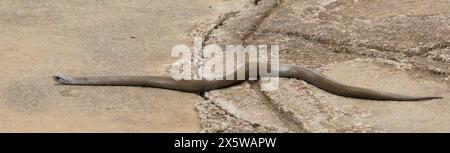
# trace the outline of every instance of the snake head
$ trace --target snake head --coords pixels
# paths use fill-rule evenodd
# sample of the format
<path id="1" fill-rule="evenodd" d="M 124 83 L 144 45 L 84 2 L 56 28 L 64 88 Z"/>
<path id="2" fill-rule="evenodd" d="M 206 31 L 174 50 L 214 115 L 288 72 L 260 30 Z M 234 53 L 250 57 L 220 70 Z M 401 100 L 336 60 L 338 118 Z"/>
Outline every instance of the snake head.
<path id="1" fill-rule="evenodd" d="M 57 82 L 61 84 L 71 84 L 73 80 L 73 78 L 61 75 L 55 75 L 57 76 L 53 76 L 53 79 Z"/>

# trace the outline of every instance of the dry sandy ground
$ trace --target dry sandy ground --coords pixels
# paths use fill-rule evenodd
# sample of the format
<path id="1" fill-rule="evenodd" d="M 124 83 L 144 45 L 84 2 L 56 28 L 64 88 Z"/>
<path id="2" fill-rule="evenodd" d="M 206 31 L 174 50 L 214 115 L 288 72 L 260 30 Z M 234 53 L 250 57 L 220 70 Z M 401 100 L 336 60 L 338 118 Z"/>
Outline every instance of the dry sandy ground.
<path id="1" fill-rule="evenodd" d="M 196 132 L 201 130 L 205 132 L 450 132 L 450 96 L 449 92 L 450 56 L 450 0 L 404 0 L 394 1 L 384 0 L 380 2 L 358 0 L 261 0 L 256 3 L 252 0 L 179 0 L 175 2 L 134 0 L 130 1 L 64 1 L 49 0 L 38 2 L 0 0 L 0 131 L 5 132 Z M 114 74 L 159 75 L 176 59 L 169 57 L 172 46 L 183 43 L 190 44 L 193 36 L 205 37 L 207 44 L 281 44 L 281 62 L 306 66 L 320 71 L 334 79 L 347 84 L 411 95 L 441 95 L 445 99 L 422 102 L 382 102 L 344 98 L 327 93 L 299 80 L 281 78 L 280 89 L 272 92 L 263 92 L 259 90 L 260 83 L 246 83 L 231 88 L 209 92 L 203 97 L 193 94 L 150 88 L 120 87 L 80 87 L 55 85 L 51 77 L 56 74 L 79 75 L 110 75 Z"/>
<path id="2" fill-rule="evenodd" d="M 155 1 L 140 0 L 126 1 L 117 0 L 109 1 L 68 1 L 48 0 L 36 2 L 32 1 L 20 1 L 0 0 L 0 131 L 5 132 L 195 132 L 200 130 L 199 118 L 194 108 L 194 103 L 203 99 L 196 95 L 164 90 L 148 88 L 90 87 L 69 87 L 56 85 L 50 76 L 57 74 L 76 75 L 103 75 L 116 74 L 159 75 L 163 64 L 169 64 L 176 59 L 170 57 L 171 48 L 177 44 L 187 43 L 187 35 L 194 27 L 197 20 L 202 19 L 218 12 L 208 7 L 218 2 L 212 1 L 199 0 Z"/>

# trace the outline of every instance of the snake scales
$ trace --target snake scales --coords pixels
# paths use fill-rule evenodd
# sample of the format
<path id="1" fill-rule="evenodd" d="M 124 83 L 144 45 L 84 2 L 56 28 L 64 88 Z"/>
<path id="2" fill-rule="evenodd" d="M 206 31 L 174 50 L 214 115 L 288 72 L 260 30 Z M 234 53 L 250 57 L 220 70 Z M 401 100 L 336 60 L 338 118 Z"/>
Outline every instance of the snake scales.
<path id="1" fill-rule="evenodd" d="M 178 81 L 170 77 L 150 76 L 97 76 L 75 77 L 71 77 L 60 75 L 58 76 L 54 76 L 55 81 L 64 85 L 77 85 L 100 86 L 133 86 L 150 87 L 167 89 L 186 92 L 199 93 L 203 93 L 212 90 L 229 87 L 243 82 L 246 80 L 213 80 L 209 81 L 205 79 L 199 80 L 182 80 Z M 346 97 L 371 100 L 390 101 L 418 101 L 423 100 L 438 99 L 443 98 L 433 96 L 419 97 L 409 96 L 363 88 L 342 84 L 331 79 L 317 72 L 303 67 L 292 65 L 286 65 L 280 64 L 278 70 L 279 72 L 278 76 L 256 76 L 259 77 L 277 77 L 294 78 L 305 81 L 321 89 L 333 94 Z M 224 78 L 228 75 L 233 75 L 233 79 L 238 72 L 245 72 L 247 80 L 249 76 L 249 69 L 258 69 L 258 67 L 250 67 L 247 62 L 247 68 L 245 65 L 240 67 L 233 72 L 223 76 Z M 244 71 L 240 71 L 240 69 L 245 69 Z"/>

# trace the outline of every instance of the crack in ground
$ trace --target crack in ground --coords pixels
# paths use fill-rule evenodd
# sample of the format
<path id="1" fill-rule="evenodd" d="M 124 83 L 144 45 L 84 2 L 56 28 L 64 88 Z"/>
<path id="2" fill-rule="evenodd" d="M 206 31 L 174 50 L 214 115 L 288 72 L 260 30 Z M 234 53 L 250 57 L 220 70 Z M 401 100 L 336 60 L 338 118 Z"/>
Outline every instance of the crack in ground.
<path id="1" fill-rule="evenodd" d="M 234 11 L 226 13 L 224 15 L 220 16 L 218 20 L 217 20 L 212 28 L 208 30 L 204 36 L 202 36 L 201 44 L 200 49 L 198 52 L 198 55 L 192 54 L 191 58 L 191 62 L 194 63 L 194 69 L 196 77 L 201 76 L 198 71 L 201 66 L 201 60 L 195 60 L 197 59 L 196 56 L 201 57 L 199 58 L 204 58 L 203 50 L 206 45 L 210 39 L 211 34 L 216 30 L 223 26 L 225 23 L 227 21 L 232 18 L 237 16 L 239 13 L 239 11 Z M 201 93 L 198 95 L 202 95 Z M 195 43 L 195 38 L 194 41 Z"/>
<path id="2" fill-rule="evenodd" d="M 255 87 L 255 85 L 251 85 L 256 92 L 261 95 L 264 99 L 266 106 L 270 108 L 283 123 L 288 129 L 297 132 L 305 132 L 302 123 L 297 122 L 292 114 L 288 114 L 289 112 L 284 111 L 279 108 L 268 95 L 260 90 L 260 86 Z M 245 46 L 248 39 L 255 34 L 255 33 L 266 19 L 270 17 L 270 16 L 280 5 L 285 2 L 282 0 L 275 0 L 275 4 L 267 11 L 263 13 L 261 17 L 255 22 L 247 33 L 245 33 L 241 39 L 241 41 Z M 210 36 L 213 32 L 221 27 L 231 18 L 236 16 L 240 12 L 231 12 L 224 15 L 215 25 L 212 29 L 208 31 L 202 44 L 202 50 L 206 45 L 206 43 L 210 40 Z M 241 120 L 248 123 L 254 127 L 256 123 L 246 120 L 237 117 L 222 108 L 228 114 L 234 118 Z M 206 101 L 210 101 L 213 105 L 217 106 L 214 101 L 210 100 L 204 93 L 197 94 L 202 97 Z M 258 6 L 262 0 L 255 0 L 253 4 Z M 259 125 L 259 124 L 255 126 L 261 126 L 266 127 L 263 125 Z M 204 54 L 200 54 L 202 59 Z"/>
<path id="3" fill-rule="evenodd" d="M 260 33 L 275 34 L 279 34 L 287 36 L 291 36 L 303 38 L 303 39 L 316 42 L 322 44 L 328 44 L 337 47 L 336 53 L 345 53 L 355 55 L 362 55 L 357 52 L 354 52 L 355 47 L 360 47 L 366 49 L 372 49 L 381 52 L 391 53 L 395 54 L 404 55 L 399 58 L 392 58 L 391 60 L 399 61 L 403 59 L 410 59 L 413 57 L 422 56 L 426 56 L 428 52 L 433 50 L 445 48 L 450 46 L 450 42 L 440 42 L 430 47 L 423 47 L 418 50 L 421 52 L 403 52 L 399 50 L 376 45 L 364 44 L 359 43 L 355 45 L 350 44 L 350 40 L 337 40 L 317 37 L 314 35 L 310 35 L 298 32 L 281 32 L 277 31 L 273 32 L 267 32 L 263 31 Z M 260 87 L 256 87 L 252 83 L 251 86 L 256 92 L 261 94 L 264 98 L 264 104 L 273 110 L 276 114 L 283 122 L 289 130 L 304 131 L 303 126 L 301 122 L 296 122 L 295 116 L 284 110 L 274 102 L 272 98 L 266 93 L 260 90 Z M 266 19 L 270 17 L 277 8 L 285 1 L 279 0 L 267 11 L 262 14 L 251 26 L 247 32 L 241 38 L 241 42 L 245 45 L 247 44 L 246 41 L 254 36 L 258 31 Z M 209 40 L 209 36 L 213 33 L 213 31 L 222 27 L 225 22 L 230 18 L 225 16 L 223 20 L 222 19 L 208 32 L 207 36 L 208 36 L 204 42 L 204 44 Z M 256 6 L 260 4 L 262 0 L 254 0 L 253 3 Z M 204 95 L 200 95 L 206 100 L 211 101 L 215 106 L 214 101 L 209 100 L 209 98 Z M 251 123 L 252 122 L 233 116 L 237 119 L 247 122 Z M 384 59 L 387 59 L 387 57 L 380 57 Z M 222 109 L 227 112 L 223 107 Z M 418 68 L 417 66 L 414 67 Z"/>
<path id="4" fill-rule="evenodd" d="M 353 45 L 349 44 L 349 40 L 339 41 L 334 41 L 331 39 L 320 38 L 313 36 L 315 35 L 310 35 L 298 32 L 292 32 L 270 31 L 264 31 L 260 34 L 276 34 L 294 37 L 299 37 L 304 39 L 322 44 L 332 45 L 341 49 L 343 49 L 339 52 L 343 52 L 350 53 L 346 50 L 349 50 Z M 399 50 L 391 49 L 386 48 L 381 46 L 371 45 L 357 44 L 356 47 L 361 47 L 367 49 L 371 49 L 376 50 L 381 52 L 396 53 L 401 54 L 407 57 L 424 57 L 426 56 L 428 52 L 438 49 L 444 49 L 448 47 L 450 47 L 450 42 L 447 42 L 443 41 L 445 42 L 440 42 L 430 47 L 424 47 L 420 48 L 420 52 L 403 52 Z M 399 60 L 397 59 L 390 59 L 393 60 Z"/>
<path id="5" fill-rule="evenodd" d="M 419 70 L 423 70 L 429 72 L 434 75 L 443 76 L 448 76 L 450 73 L 443 71 L 439 69 L 435 69 L 425 65 L 421 65 L 417 63 L 411 62 L 416 57 L 420 57 L 427 58 L 427 53 L 437 49 L 444 49 L 450 46 L 450 42 L 442 42 L 428 48 L 422 48 L 421 52 L 408 54 L 397 50 L 392 50 L 381 48 L 378 46 L 370 46 L 359 44 L 356 46 L 341 42 L 335 42 L 329 39 L 325 39 L 315 38 L 314 36 L 301 33 L 297 32 L 266 32 L 261 33 L 264 34 L 276 34 L 294 37 L 298 37 L 307 40 L 312 41 L 317 43 L 331 45 L 336 47 L 334 51 L 336 53 L 342 53 L 359 56 L 365 56 L 375 58 L 380 58 L 413 65 L 413 69 Z M 378 53 L 372 51 L 367 53 L 363 52 L 354 51 L 353 47 L 360 47 L 366 49 L 371 49 L 377 51 Z M 435 58 L 431 58 L 432 61 L 438 62 L 446 64 L 446 62 Z"/>
<path id="6" fill-rule="evenodd" d="M 432 60 L 436 61 L 450 64 L 450 55 L 447 56 L 442 54 L 430 53 L 431 52 L 435 50 L 431 50 L 429 53 L 428 51 L 426 56 L 431 58 Z M 437 48 L 436 50 L 444 49 L 449 48 L 450 50 L 450 46 L 445 46 L 447 47 Z"/>
<path id="7" fill-rule="evenodd" d="M 254 0 L 253 3 L 256 7 L 257 6 L 261 0 Z"/>
<path id="8" fill-rule="evenodd" d="M 244 33 L 241 38 L 242 45 L 247 45 L 248 39 L 254 37 L 257 32 L 264 34 L 282 34 L 280 35 L 299 37 L 303 39 L 316 42 L 322 44 L 328 44 L 337 47 L 335 53 L 345 53 L 355 55 L 361 55 L 365 53 L 354 52 L 355 47 L 360 47 L 366 49 L 371 49 L 375 50 L 379 52 L 383 52 L 401 55 L 400 58 L 390 58 L 390 60 L 399 61 L 403 59 L 410 59 L 411 57 L 420 56 L 426 55 L 427 52 L 437 49 L 445 48 L 449 46 L 449 42 L 442 42 L 434 45 L 430 47 L 424 47 L 420 48 L 420 52 L 416 53 L 403 52 L 399 50 L 388 48 L 382 46 L 362 44 L 360 43 L 354 45 L 350 44 L 350 40 L 337 40 L 317 37 L 314 35 L 310 35 L 299 32 L 264 32 L 258 31 L 265 20 L 271 16 L 284 1 L 280 0 L 275 0 L 275 2 L 268 10 L 263 12 L 261 16 L 253 23 L 250 26 L 249 30 Z M 280 107 L 267 93 L 260 90 L 260 87 L 257 87 L 253 84 L 251 84 L 252 89 L 253 89 L 265 99 L 263 104 L 270 108 L 289 130 L 300 132 L 305 132 L 302 123 L 297 121 L 294 115 Z M 215 24 L 213 28 L 208 31 L 202 45 L 202 49 L 205 47 L 206 43 L 210 40 L 210 36 L 215 30 L 219 29 L 231 18 L 236 16 L 239 12 L 230 12 L 226 14 Z M 255 124 L 250 121 L 239 118 L 231 114 L 227 111 L 228 110 L 221 108 L 230 115 L 239 120 L 241 120 L 252 125 Z M 208 97 L 203 94 L 200 94 L 206 101 L 210 101 L 214 105 L 216 105 L 214 101 L 210 100 Z M 260 4 L 262 0 L 255 0 L 254 3 L 256 5 Z M 376 54 L 375 57 L 377 57 L 384 54 Z M 382 57 L 383 59 L 387 59 L 387 57 Z"/>
<path id="9" fill-rule="evenodd" d="M 286 111 L 282 109 L 283 108 L 278 105 L 277 105 L 271 97 L 261 90 L 261 84 L 257 83 L 250 83 L 251 86 L 250 87 L 256 91 L 263 97 L 265 102 L 264 104 L 269 107 L 272 111 L 276 113 L 276 115 L 283 123 L 288 129 L 288 131 L 299 132 L 308 132 L 304 129 L 304 125 L 300 122 L 297 122 L 292 112 Z"/>
<path id="10" fill-rule="evenodd" d="M 221 133 L 224 132 L 236 132 L 242 130 L 249 132 L 254 131 L 269 132 L 277 132 L 280 130 L 276 127 L 272 127 L 263 125 L 256 123 L 240 118 L 239 118 L 234 114 L 225 109 L 211 100 L 210 101 L 208 97 L 204 97 L 206 101 L 202 101 L 196 104 L 196 109 L 199 113 L 199 117 L 201 118 L 202 122 L 201 127 L 202 125 L 202 130 L 199 132 L 209 132 L 210 129 L 213 132 Z M 221 127 L 225 125 L 221 122 L 225 122 L 229 124 L 237 124 L 234 126 L 229 126 Z M 209 111 L 213 111 L 215 115 L 216 114 L 221 114 L 218 116 L 210 116 Z M 250 131 L 246 128 L 252 128 L 252 130 Z M 218 126 L 214 125 L 220 122 Z M 205 111 L 207 113 L 200 113 Z M 237 131 L 236 130 L 237 127 Z"/>
<path id="11" fill-rule="evenodd" d="M 237 117 L 237 116 L 232 113 L 231 113 L 224 108 L 216 104 L 216 102 L 212 100 L 207 96 L 206 95 L 207 92 L 203 92 L 201 93 L 197 93 L 197 95 L 203 98 L 206 102 L 210 102 L 213 107 L 219 108 L 225 112 L 225 115 L 227 115 L 232 118 L 236 120 L 240 121 L 247 124 L 256 130 L 260 130 L 262 129 L 266 131 L 278 131 L 280 130 L 276 127 L 274 127 L 263 125 L 259 124 L 261 123 L 257 123 L 241 118 Z M 276 113 L 278 113 L 277 111 Z"/>
<path id="12" fill-rule="evenodd" d="M 245 46 L 246 44 L 247 39 L 248 39 L 255 34 L 255 33 L 260 27 L 264 21 L 272 15 L 275 10 L 285 2 L 284 0 L 274 0 L 275 2 L 275 3 L 268 11 L 263 13 L 261 17 L 255 22 L 247 33 L 241 38 L 241 43 L 242 41 Z M 260 4 L 258 3 L 262 0 L 255 0 L 256 4 Z"/>
<path id="13" fill-rule="evenodd" d="M 232 118 L 243 122 L 248 124 L 249 125 L 253 128 L 260 128 L 272 131 L 276 131 L 278 130 L 274 127 L 272 127 L 259 124 L 261 123 L 257 123 L 241 118 L 240 118 L 233 114 L 228 111 L 222 107 L 218 105 L 213 101 L 211 100 L 207 100 L 212 103 L 211 104 L 215 107 L 221 108 L 226 114 L 224 115 L 229 115 L 229 117 L 233 117 Z"/>
<path id="14" fill-rule="evenodd" d="M 294 37 L 299 37 L 304 39 L 322 44 L 326 44 L 336 46 L 338 47 L 355 46 L 350 44 L 349 43 L 350 40 L 336 41 L 331 40 L 333 39 L 329 39 L 317 37 L 313 36 L 315 35 L 310 35 L 298 32 L 290 32 L 272 31 L 263 31 L 262 34 L 277 34 Z M 357 47 L 362 47 L 368 49 L 373 49 L 384 52 L 391 52 L 400 53 L 406 55 L 408 55 L 402 52 L 397 50 L 389 49 L 374 45 L 371 45 L 357 44 Z"/>
<path id="15" fill-rule="evenodd" d="M 255 83 L 251 83 L 251 88 L 252 88 L 259 94 L 263 97 L 265 102 L 264 104 L 270 108 L 289 130 L 291 130 L 295 132 L 306 132 L 303 127 L 303 123 L 297 122 L 293 114 L 281 109 L 282 108 L 276 105 L 276 104 L 271 97 L 261 90 L 261 86 L 259 85 L 257 86 L 253 84 Z M 253 36 L 258 30 L 265 20 L 271 16 L 276 10 L 280 6 L 286 1 L 282 0 L 276 0 L 274 5 L 266 12 L 263 13 L 262 17 L 261 17 L 255 22 L 247 33 L 241 38 L 241 42 L 242 42 L 244 46 L 247 45 L 247 40 Z M 258 5 L 261 0 L 255 0 L 255 5 Z"/>
<path id="16" fill-rule="evenodd" d="M 208 31 L 204 37 L 204 39 L 202 43 L 202 50 L 206 45 L 207 43 L 210 39 L 211 34 L 216 30 L 223 26 L 227 20 L 228 21 L 231 18 L 235 17 L 241 12 L 237 11 L 233 11 L 235 12 L 229 12 L 224 14 L 216 23 L 213 27 L 213 28 Z M 203 58 L 203 54 L 201 54 L 202 59 Z"/>
<path id="17" fill-rule="evenodd" d="M 418 53 L 418 56 L 426 56 L 427 53 L 433 51 L 433 50 L 444 49 L 448 47 L 450 47 L 450 42 L 447 42 L 443 41 L 445 42 L 440 42 L 430 47 L 421 48 L 420 50 L 422 51 Z"/>

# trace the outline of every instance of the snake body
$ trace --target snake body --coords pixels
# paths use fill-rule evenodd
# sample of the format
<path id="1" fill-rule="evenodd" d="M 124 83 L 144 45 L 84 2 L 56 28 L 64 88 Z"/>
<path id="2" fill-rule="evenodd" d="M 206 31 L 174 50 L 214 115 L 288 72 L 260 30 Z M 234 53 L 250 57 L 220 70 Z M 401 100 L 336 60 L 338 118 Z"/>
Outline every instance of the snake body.
<path id="1" fill-rule="evenodd" d="M 203 93 L 212 90 L 229 87 L 243 82 L 246 80 L 225 80 L 227 79 L 219 80 L 213 80 L 209 81 L 205 79 L 199 80 L 180 80 L 178 81 L 170 77 L 150 76 L 97 76 L 75 77 L 71 77 L 60 75 L 58 76 L 54 76 L 55 81 L 64 85 L 77 85 L 100 86 L 135 86 L 159 88 L 195 93 Z M 439 99 L 443 97 L 419 97 L 409 96 L 363 88 L 343 84 L 333 80 L 319 73 L 307 68 L 293 65 L 286 65 L 280 64 L 278 69 L 279 73 L 277 76 L 259 76 L 259 72 L 257 77 L 277 77 L 294 78 L 305 81 L 321 89 L 333 94 L 346 97 L 361 99 L 387 101 L 415 101 L 435 99 Z M 248 80 L 250 69 L 258 69 L 258 67 L 244 66 L 240 67 L 233 72 L 223 76 L 225 78 L 229 75 L 233 75 L 233 78 L 239 72 L 245 72 Z M 243 71 L 239 70 L 241 69 L 246 69 Z"/>

